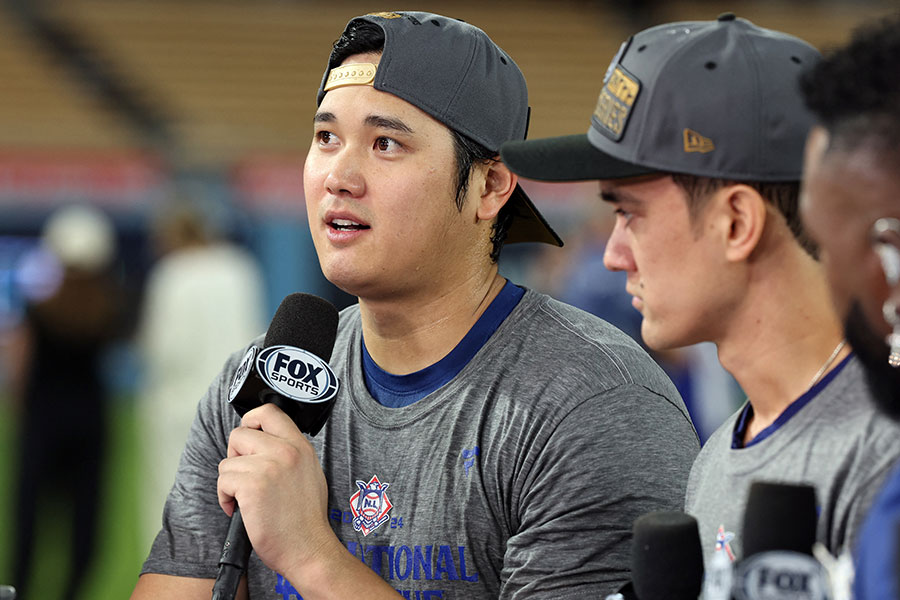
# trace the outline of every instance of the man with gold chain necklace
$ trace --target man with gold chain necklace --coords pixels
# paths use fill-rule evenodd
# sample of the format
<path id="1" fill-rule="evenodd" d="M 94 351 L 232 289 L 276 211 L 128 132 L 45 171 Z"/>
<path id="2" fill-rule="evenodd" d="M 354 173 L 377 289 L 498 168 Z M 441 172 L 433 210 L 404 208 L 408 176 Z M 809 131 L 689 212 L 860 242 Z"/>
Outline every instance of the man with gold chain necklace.
<path id="1" fill-rule="evenodd" d="M 686 510 L 697 518 L 707 567 L 717 551 L 733 560 L 743 557 L 741 533 L 749 486 L 756 480 L 815 485 L 818 511 L 817 537 L 834 555 L 851 548 L 865 513 L 900 448 L 897 425 L 879 416 L 865 384 L 863 368 L 844 336 L 831 302 L 825 274 L 800 224 L 798 205 L 804 142 L 814 119 L 804 105 L 798 86 L 799 74 L 819 61 L 819 52 L 801 39 L 725 14 L 714 21 L 673 23 L 644 30 L 626 41 L 608 69 L 588 134 L 509 143 L 502 148 L 503 160 L 519 175 L 544 180 L 600 180 L 601 198 L 614 206 L 618 218 L 605 252 L 606 267 L 627 272 L 627 289 L 642 317 L 642 339 L 656 351 L 708 341 L 716 343 L 720 362 L 736 379 L 749 400 L 708 439 L 693 466 L 686 495 Z"/>

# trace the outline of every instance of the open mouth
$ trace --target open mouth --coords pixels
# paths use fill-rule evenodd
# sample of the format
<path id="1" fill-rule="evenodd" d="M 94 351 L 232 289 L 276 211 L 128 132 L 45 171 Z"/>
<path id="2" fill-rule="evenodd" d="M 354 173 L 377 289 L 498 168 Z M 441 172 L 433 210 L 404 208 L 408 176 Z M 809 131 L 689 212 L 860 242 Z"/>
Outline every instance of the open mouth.
<path id="1" fill-rule="evenodd" d="M 329 227 L 337 231 L 356 231 L 370 229 L 368 225 L 361 224 L 351 220 L 343 219 L 334 219 L 328 223 Z"/>

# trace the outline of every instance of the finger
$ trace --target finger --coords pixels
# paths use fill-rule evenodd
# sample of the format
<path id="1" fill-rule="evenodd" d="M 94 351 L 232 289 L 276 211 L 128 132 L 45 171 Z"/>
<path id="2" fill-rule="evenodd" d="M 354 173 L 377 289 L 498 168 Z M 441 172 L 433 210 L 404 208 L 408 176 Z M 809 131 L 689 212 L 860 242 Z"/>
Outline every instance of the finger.
<path id="1" fill-rule="evenodd" d="M 217 491 L 218 502 L 225 512 L 230 515 L 239 498 L 246 499 L 246 495 L 258 489 L 261 474 L 266 480 L 265 472 L 270 470 L 271 461 L 267 460 L 259 455 L 249 455 L 225 458 L 220 461 L 218 466 Z"/>
<path id="2" fill-rule="evenodd" d="M 223 459 L 219 464 L 219 476 L 217 480 L 217 497 L 219 505 L 229 517 L 233 514 L 235 503 L 236 484 L 235 479 L 230 472 L 233 463 L 233 459 Z"/>
<path id="3" fill-rule="evenodd" d="M 230 458 L 255 454 L 264 451 L 265 449 L 272 440 L 272 435 L 258 429 L 253 429 L 242 426 L 232 430 L 229 437 L 226 457 Z"/>
<path id="4" fill-rule="evenodd" d="M 299 432 L 299 429 L 292 419 L 285 414 L 281 409 L 274 404 L 268 403 L 260 406 L 246 413 L 241 420 L 241 426 L 253 429 L 259 429 L 277 437 L 287 438 L 296 437 Z"/>

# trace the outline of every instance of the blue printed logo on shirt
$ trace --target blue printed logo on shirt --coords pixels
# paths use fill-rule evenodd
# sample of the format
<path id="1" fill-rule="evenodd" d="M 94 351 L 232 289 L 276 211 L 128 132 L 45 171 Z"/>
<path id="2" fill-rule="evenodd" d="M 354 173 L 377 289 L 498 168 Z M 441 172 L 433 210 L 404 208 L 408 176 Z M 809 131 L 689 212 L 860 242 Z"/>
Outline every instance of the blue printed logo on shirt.
<path id="1" fill-rule="evenodd" d="M 477 460 L 474 458 L 480 455 L 480 450 L 478 446 L 475 446 L 472 450 L 466 449 L 462 450 L 463 465 L 465 472 L 466 477 L 468 477 L 470 468 L 472 468 Z"/>

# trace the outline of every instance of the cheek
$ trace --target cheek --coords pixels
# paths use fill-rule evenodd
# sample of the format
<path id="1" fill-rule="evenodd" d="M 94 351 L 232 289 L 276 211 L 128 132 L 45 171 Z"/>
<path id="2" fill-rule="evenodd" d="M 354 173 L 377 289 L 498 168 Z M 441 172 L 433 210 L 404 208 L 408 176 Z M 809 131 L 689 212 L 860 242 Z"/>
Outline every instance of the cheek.
<path id="1" fill-rule="evenodd" d="M 311 158 L 307 158 L 302 173 L 302 182 L 307 208 L 310 209 L 313 200 L 317 199 L 318 195 L 315 191 L 322 188 L 322 179 L 317 168 L 317 162 Z"/>

